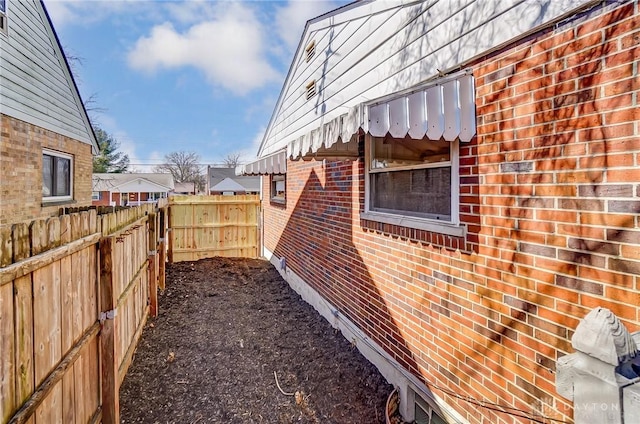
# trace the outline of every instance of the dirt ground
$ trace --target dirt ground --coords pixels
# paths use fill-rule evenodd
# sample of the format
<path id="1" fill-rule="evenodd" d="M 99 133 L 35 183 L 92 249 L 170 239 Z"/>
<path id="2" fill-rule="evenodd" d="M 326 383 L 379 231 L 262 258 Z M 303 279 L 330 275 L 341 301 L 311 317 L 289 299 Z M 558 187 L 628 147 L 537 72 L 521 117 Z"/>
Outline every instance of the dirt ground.
<path id="1" fill-rule="evenodd" d="M 270 263 L 260 260 L 216 258 L 167 266 L 167 290 L 159 296 L 159 317 L 148 321 L 132 364 L 120 390 L 122 423 L 312 423 L 361 424 L 384 423 L 384 406 L 392 388 L 372 365 L 338 332 L 286 284 Z"/>

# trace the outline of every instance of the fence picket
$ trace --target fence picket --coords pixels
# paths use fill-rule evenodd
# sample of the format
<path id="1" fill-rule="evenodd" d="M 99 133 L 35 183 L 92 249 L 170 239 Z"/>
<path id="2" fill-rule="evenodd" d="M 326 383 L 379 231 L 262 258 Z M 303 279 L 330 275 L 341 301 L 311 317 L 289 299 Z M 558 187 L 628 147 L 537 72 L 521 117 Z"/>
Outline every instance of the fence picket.
<path id="1" fill-rule="evenodd" d="M 14 286 L 14 302 L 16 321 L 15 329 L 16 351 L 16 370 L 20 370 L 16 375 L 16 405 L 22 405 L 29 397 L 33 392 L 35 388 L 34 374 L 33 353 L 34 346 L 33 342 L 34 316 L 33 305 L 33 287 L 31 274 L 15 279 Z"/>
<path id="2" fill-rule="evenodd" d="M 47 224 L 48 240 L 47 242 L 48 250 L 58 247 L 62 244 L 61 231 L 61 222 L 59 218 L 56 217 L 47 219 Z"/>
<path id="3" fill-rule="evenodd" d="M 149 313 L 150 282 L 159 283 L 164 269 L 157 263 L 151 268 L 148 255 L 162 247 L 161 217 L 152 204 L 115 212 L 99 217 L 95 209 L 78 208 L 61 211 L 72 214 L 0 227 L 0 359 L 0 423 L 27 424 L 53 422 L 70 423 L 119 422 L 118 390 L 120 382 L 129 365 Z M 107 319 L 102 327 L 98 322 L 99 311 L 121 310 L 115 319 Z M 98 265 L 109 267 L 111 298 L 105 297 L 104 272 Z M 110 247 L 105 261 L 103 244 L 106 239 Z M 151 280 L 147 272 L 156 272 Z M 156 229 L 150 235 L 148 228 Z"/>
<path id="4" fill-rule="evenodd" d="M 14 326 L 13 301 L 13 285 L 0 286 L 0 358 L 4 358 L 0 362 L 0 417 L 4 423 L 10 417 L 15 407 L 15 364 L 14 360 L 15 350 L 15 341 L 13 335 Z"/>
<path id="5" fill-rule="evenodd" d="M 31 247 L 31 254 L 34 255 L 40 254 L 48 249 L 48 239 L 47 224 L 45 219 L 39 219 L 31 223 L 29 227 Z"/>
<path id="6" fill-rule="evenodd" d="M 65 244 L 69 243 L 72 239 L 71 217 L 69 215 L 65 215 L 58 218 L 60 225 L 60 243 Z"/>
<path id="7" fill-rule="evenodd" d="M 26 223 L 21 223 L 12 225 L 13 262 L 17 262 L 23 259 L 30 257 L 31 253 L 30 245 L 29 228 Z"/>
<path id="8" fill-rule="evenodd" d="M 152 316 L 157 317 L 158 313 L 157 281 L 156 270 L 156 262 L 157 258 L 156 253 L 157 244 L 156 239 L 156 213 L 150 213 L 148 223 L 149 233 L 149 253 L 148 258 L 149 264 L 148 268 L 149 288 L 150 312 Z"/>
<path id="9" fill-rule="evenodd" d="M 0 227 L 0 267 L 4 267 L 11 264 L 13 261 L 13 257 L 12 236 L 11 227 L 7 226 L 5 227 Z"/>

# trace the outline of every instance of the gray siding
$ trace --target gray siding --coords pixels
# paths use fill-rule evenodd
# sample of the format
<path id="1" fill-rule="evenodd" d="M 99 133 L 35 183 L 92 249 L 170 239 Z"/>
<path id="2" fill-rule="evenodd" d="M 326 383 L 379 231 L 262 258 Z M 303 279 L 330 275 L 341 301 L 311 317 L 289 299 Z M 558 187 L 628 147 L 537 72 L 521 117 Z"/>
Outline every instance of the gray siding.
<path id="1" fill-rule="evenodd" d="M 10 116 L 86 143 L 92 143 L 92 135 L 87 118 L 61 52 L 39 0 L 9 0 L 7 4 L 8 36 L 0 35 L 0 108 L 3 114 Z"/>
<path id="2" fill-rule="evenodd" d="M 421 1 L 357 3 L 311 21 L 305 30 L 258 155 L 264 156 L 282 149 L 289 142 L 341 115 L 357 104 L 412 87 L 456 66 L 565 13 L 588 1 L 582 0 L 428 0 Z M 318 95 L 306 101 L 306 86 L 312 79 L 316 81 Z M 307 63 L 305 47 L 313 40 L 316 45 L 314 58 Z"/>

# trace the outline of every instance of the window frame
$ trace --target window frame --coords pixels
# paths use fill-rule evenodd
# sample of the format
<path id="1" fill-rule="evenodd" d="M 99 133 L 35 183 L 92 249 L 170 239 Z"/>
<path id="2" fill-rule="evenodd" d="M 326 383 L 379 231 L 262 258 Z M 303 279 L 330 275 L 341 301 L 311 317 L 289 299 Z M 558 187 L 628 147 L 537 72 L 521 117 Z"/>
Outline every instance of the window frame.
<path id="1" fill-rule="evenodd" d="M 0 0 L 0 4 L 4 5 L 3 6 L 0 10 L 0 34 L 2 34 L 6 36 L 8 36 L 8 25 L 7 6 L 8 0 Z"/>
<path id="2" fill-rule="evenodd" d="M 374 137 L 366 133 L 365 140 L 365 200 L 364 211 L 359 215 L 362 219 L 389 224 L 455 236 L 465 236 L 465 227 L 460 224 L 459 205 L 460 188 L 459 167 L 459 139 L 450 143 L 450 156 L 449 165 L 451 169 L 451 219 L 448 221 L 417 216 L 409 214 L 396 213 L 388 210 L 380 211 L 371 209 L 372 184 L 371 179 L 372 174 L 383 172 L 390 172 L 442 167 L 442 163 L 425 164 L 406 166 L 381 170 L 371 170 L 371 162 Z"/>
<path id="3" fill-rule="evenodd" d="M 425 400 L 420 396 L 416 394 L 414 404 L 414 410 L 416 413 L 418 408 L 422 410 L 427 417 L 427 424 L 432 424 L 436 418 L 442 422 L 448 422 L 448 420 L 436 411 L 430 404 L 430 403 Z M 415 421 L 417 422 L 417 417 Z"/>
<path id="4" fill-rule="evenodd" d="M 286 174 L 271 174 L 270 177 L 270 194 L 269 192 L 270 201 L 275 203 L 282 204 L 286 204 Z M 281 181 L 284 182 L 284 194 L 282 197 L 274 195 L 276 191 L 276 183 Z"/>
<path id="5" fill-rule="evenodd" d="M 56 172 L 56 158 L 69 160 L 69 177 L 68 181 L 69 185 L 69 195 L 60 195 L 46 196 L 42 195 L 42 202 L 45 203 L 68 202 L 74 200 L 74 160 L 73 155 L 68 154 L 57 151 L 47 149 L 43 149 L 42 154 L 41 170 L 42 180 L 42 188 L 44 188 L 44 157 L 49 156 L 54 158 L 52 170 L 52 181 L 55 186 Z"/>

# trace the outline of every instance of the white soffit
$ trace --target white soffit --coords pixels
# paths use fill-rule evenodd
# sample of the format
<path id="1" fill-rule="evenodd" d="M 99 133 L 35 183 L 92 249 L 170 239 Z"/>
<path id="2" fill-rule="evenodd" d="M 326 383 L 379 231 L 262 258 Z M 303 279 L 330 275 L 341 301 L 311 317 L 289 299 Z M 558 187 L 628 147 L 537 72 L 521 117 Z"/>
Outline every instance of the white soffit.
<path id="1" fill-rule="evenodd" d="M 374 137 L 384 137 L 388 134 L 396 138 L 403 138 L 407 136 L 413 139 L 421 139 L 426 135 L 428 139 L 452 141 L 458 139 L 462 142 L 469 142 L 476 133 L 475 88 L 473 75 L 466 74 L 439 80 L 427 87 L 412 91 L 406 94 L 397 94 L 369 104 L 363 111 L 366 115 L 364 120 L 368 125 L 367 131 Z"/>
<path id="2" fill-rule="evenodd" d="M 286 162 L 287 158 L 285 149 L 247 164 L 238 166 L 236 169 L 236 175 L 256 175 L 279 174 L 286 174 Z"/>

